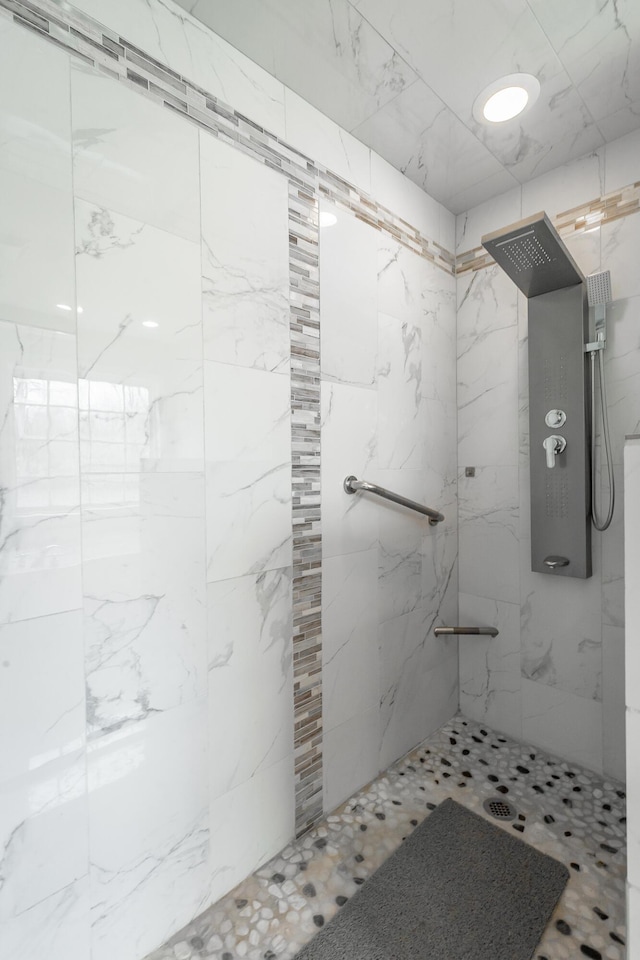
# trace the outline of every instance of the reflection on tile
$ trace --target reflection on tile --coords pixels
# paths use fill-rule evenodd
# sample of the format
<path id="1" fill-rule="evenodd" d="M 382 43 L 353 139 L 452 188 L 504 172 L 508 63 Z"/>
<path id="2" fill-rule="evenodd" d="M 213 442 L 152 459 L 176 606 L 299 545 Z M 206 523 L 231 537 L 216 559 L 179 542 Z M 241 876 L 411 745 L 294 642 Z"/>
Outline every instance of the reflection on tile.
<path id="1" fill-rule="evenodd" d="M 0 625 L 0 728 L 11 733 L 0 740 L 0 782 L 22 775 L 51 761 L 75 752 L 83 746 L 85 729 L 84 690 L 84 655 L 81 612 L 79 610 L 40 618 Z"/>
<path id="2" fill-rule="evenodd" d="M 290 347 L 289 342 L 287 188 L 286 179 L 203 132 L 201 136 L 201 167 L 203 306 L 204 346 L 206 359 L 271 371 L 288 372 Z"/>
<path id="3" fill-rule="evenodd" d="M 81 608 L 77 406 L 75 336 L 0 322 L 0 483 L 4 501 L 0 526 L 0 622 L 17 621 Z"/>
<path id="4" fill-rule="evenodd" d="M 637 361 L 640 337 L 637 320 L 640 307 L 640 295 L 615 301 L 607 310 L 607 345 L 605 353 L 605 370 L 608 412 L 613 459 L 614 464 L 622 464 L 624 439 L 626 435 L 640 433 L 640 372 Z M 618 287 L 621 282 L 620 270 L 612 265 L 612 284 L 614 297 L 618 297 Z M 608 265 L 606 255 L 603 251 L 603 264 Z M 637 225 L 640 230 L 640 216 Z M 598 416 L 598 424 L 602 423 Z"/>
<path id="5" fill-rule="evenodd" d="M 0 891 L 0 921 L 6 921 L 21 914 L 85 875 L 87 870 L 87 829 L 85 753 L 76 752 L 8 781 L 0 787 L 0 860 L 3 866 L 3 882 Z"/>
<path id="6" fill-rule="evenodd" d="M 82 199 L 195 241 L 199 239 L 198 131 L 137 92 L 74 61 L 71 76 L 74 161 L 74 192 Z"/>
<path id="7" fill-rule="evenodd" d="M 76 225 L 78 302 L 83 307 L 79 318 L 78 355 L 80 377 L 81 449 L 83 470 L 88 473 L 137 472 L 143 469 L 165 472 L 201 470 L 203 466 L 202 417 L 202 346 L 200 320 L 200 258 L 198 245 L 101 207 L 77 201 Z"/>
<path id="8" fill-rule="evenodd" d="M 138 960 L 174 931 L 178 924 L 187 922 L 209 903 L 206 731 L 206 706 L 201 700 L 146 719 L 136 725 L 93 742 L 88 755 L 92 937 L 92 951 L 97 960 L 107 960 L 116 953 L 124 960 Z"/>
<path id="9" fill-rule="evenodd" d="M 118 475 L 89 476 L 84 483 L 83 510 L 83 566 L 87 691 L 87 723 L 90 736 L 103 736 L 121 727 L 201 697 L 206 689 L 206 553 L 205 549 L 204 480 L 202 475 L 145 474 L 137 478 L 137 498 L 126 502 L 122 493 L 129 490 Z M 105 500 L 111 490 L 112 502 Z"/>
<path id="10" fill-rule="evenodd" d="M 258 575 L 220 581 L 208 585 L 208 682 L 210 762 L 210 798 L 216 798 L 267 769 L 293 752 L 293 670 L 291 645 L 292 619 L 291 571 L 286 569 L 265 572 Z M 238 710 L 238 704 L 245 704 L 247 708 Z"/>

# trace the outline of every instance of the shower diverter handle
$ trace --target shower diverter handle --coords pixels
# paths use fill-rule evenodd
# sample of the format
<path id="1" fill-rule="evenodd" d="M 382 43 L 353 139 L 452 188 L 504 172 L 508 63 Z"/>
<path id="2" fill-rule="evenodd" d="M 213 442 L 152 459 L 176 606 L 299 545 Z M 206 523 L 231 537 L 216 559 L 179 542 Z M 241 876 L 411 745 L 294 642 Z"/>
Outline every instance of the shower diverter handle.
<path id="1" fill-rule="evenodd" d="M 567 443 L 565 438 L 559 435 L 550 435 L 542 442 L 546 452 L 546 459 L 547 467 L 550 469 L 555 467 L 556 456 L 565 450 Z"/>

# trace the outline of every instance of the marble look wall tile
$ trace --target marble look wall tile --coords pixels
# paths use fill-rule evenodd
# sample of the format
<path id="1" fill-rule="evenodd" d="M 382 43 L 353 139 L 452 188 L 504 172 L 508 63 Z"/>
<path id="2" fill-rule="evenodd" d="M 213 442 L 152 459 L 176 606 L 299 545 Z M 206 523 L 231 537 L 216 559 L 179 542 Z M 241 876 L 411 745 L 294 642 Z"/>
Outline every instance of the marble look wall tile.
<path id="1" fill-rule="evenodd" d="M 202 224 L 203 314 L 205 358 L 211 360 L 270 371 L 288 373 L 290 352 L 289 335 L 289 285 L 288 266 L 287 183 L 284 177 L 202 131 L 200 137 Z"/>
<path id="2" fill-rule="evenodd" d="M 13 919 L 0 923 L 0 940 L 3 960 L 18 956 L 26 960 L 40 960 L 44 955 L 50 960 L 85 960 L 90 954 L 90 933 L 88 911 L 88 882 L 86 877 L 39 902 L 31 908 Z"/>
<path id="3" fill-rule="evenodd" d="M 0 740 L 0 783 L 22 775 L 51 761 L 78 751 L 84 745 L 85 723 L 84 696 L 84 658 L 81 611 L 74 611 L 0 626 L 0 728 L 11 733 Z"/>
<path id="4" fill-rule="evenodd" d="M 640 371 L 637 358 L 640 345 L 640 331 L 638 327 L 638 319 L 640 307 L 640 295 L 625 299 L 618 299 L 618 287 L 620 275 L 612 264 L 612 280 L 613 294 L 616 300 L 607 310 L 607 345 L 605 353 L 605 371 L 609 421 L 614 465 L 623 462 L 624 436 L 640 432 Z M 598 414 L 598 434 L 601 430 L 601 419 Z M 603 251 L 603 264 L 608 265 L 606 255 Z"/>
<path id="5" fill-rule="evenodd" d="M 1 322 L 0 330 L 0 485 L 5 493 L 0 528 L 0 622 L 23 620 L 81 608 L 77 406 L 75 337 L 68 334 Z"/>
<path id="6" fill-rule="evenodd" d="M 149 718 L 92 743 L 88 754 L 92 952 L 96 960 L 108 960 L 116 952 L 124 960 L 136 960 L 157 946 L 209 904 L 206 729 L 206 705 L 201 700 Z"/>
<path id="7" fill-rule="evenodd" d="M 518 461 L 518 388 L 517 384 L 518 352 L 517 325 L 510 325 L 490 330 L 476 338 L 458 341 L 458 457 L 461 465 L 478 466 L 516 465 Z"/>
<path id="8" fill-rule="evenodd" d="M 460 580 L 462 593 L 519 604 L 520 596 L 518 520 L 518 468 L 514 466 L 492 467 L 477 467 L 474 477 L 466 478 L 462 464 L 458 479 L 459 502 Z"/>
<path id="9" fill-rule="evenodd" d="M 459 559 L 455 501 L 448 500 L 446 496 L 439 506 L 446 519 L 436 527 L 431 527 L 423 538 L 421 547 L 422 561 L 422 592 L 421 607 L 428 614 L 431 625 L 451 625 L 458 622 Z M 447 494 L 454 492 L 455 484 L 452 484 Z"/>
<path id="10" fill-rule="evenodd" d="M 422 341 L 423 345 L 422 366 L 422 381 L 421 392 L 424 397 L 455 405 L 456 397 L 455 367 L 456 363 L 456 282 L 454 277 L 446 274 L 434 265 L 426 263 L 422 272 Z"/>
<path id="11" fill-rule="evenodd" d="M 377 252 L 380 234 L 369 226 L 331 204 L 322 201 L 319 212 L 337 217 L 337 223 L 320 229 L 320 295 L 322 334 L 321 339 L 321 370 L 323 378 L 359 386 L 374 386 L 376 381 L 378 344 L 376 278 Z"/>
<path id="12" fill-rule="evenodd" d="M 199 246 L 151 226 L 79 200 L 76 205 L 77 282 L 78 296 L 82 311 L 79 318 L 78 349 L 82 468 L 85 473 L 138 472 L 142 469 L 166 472 L 203 470 L 202 351 L 200 320 Z"/>
<path id="13" fill-rule="evenodd" d="M 625 633 L 622 627 L 603 625 L 603 723 L 604 745 L 603 761 L 605 774 L 624 782 L 626 778 L 625 737 Z"/>
<path id="14" fill-rule="evenodd" d="M 523 676 L 584 698 L 602 700 L 601 593 L 599 571 L 596 567 L 595 577 L 585 580 L 566 578 L 558 579 L 530 571 L 530 542 L 521 540 L 521 627 Z M 567 618 L 567 611 L 571 611 L 571 617 Z"/>
<path id="15" fill-rule="evenodd" d="M 605 149 L 606 164 L 605 169 L 605 191 L 608 193 L 640 180 L 640 131 L 635 131 L 606 144 Z"/>
<path id="16" fill-rule="evenodd" d="M 459 641 L 460 676 L 460 703 L 463 714 L 479 722 L 488 724 L 517 739 L 522 740 L 522 720 L 520 646 L 520 605 L 477 597 L 461 592 L 460 597 L 459 623 L 471 626 L 495 626 L 499 631 L 498 637 L 461 637 Z"/>
<path id="17" fill-rule="evenodd" d="M 206 427 L 208 580 L 213 581 L 289 566 L 291 562 L 291 466 L 290 389 L 289 378 L 278 374 L 206 361 L 205 374 L 205 421 Z"/>
<path id="18" fill-rule="evenodd" d="M 78 0 L 75 7 L 111 28 L 137 47 L 210 93 L 278 136 L 285 137 L 284 110 L 284 93 L 282 84 L 242 53 L 175 5 L 168 5 L 162 0 L 151 0 L 147 3 L 133 6 L 128 0 L 112 0 L 107 9 L 100 0 Z"/>
<path id="19" fill-rule="evenodd" d="M 213 800 L 286 758 L 293 752 L 293 671 L 291 642 L 292 620 L 291 570 L 287 568 L 208 584 L 208 683 L 210 763 L 209 793 Z"/>
<path id="20" fill-rule="evenodd" d="M 249 780 L 214 800 L 210 806 L 210 865 L 211 883 L 209 897 L 210 902 L 216 901 L 282 849 L 293 838 L 295 821 L 294 802 L 294 780 L 293 755 L 261 771 Z"/>
<path id="21" fill-rule="evenodd" d="M 371 150 L 371 194 L 382 205 L 393 211 L 409 223 L 413 224 L 426 236 L 433 238 L 447 251 L 454 252 L 454 239 L 451 228 L 455 228 L 455 216 L 431 197 L 415 183 L 375 152 Z"/>
<path id="22" fill-rule="evenodd" d="M 378 614 L 378 552 L 374 550 L 323 559 L 322 621 L 323 627 L 323 725 L 325 733 L 364 715 L 378 706 L 379 690 L 379 672 L 377 638 Z"/>
<path id="23" fill-rule="evenodd" d="M 640 733 L 640 715 L 637 711 L 628 709 L 626 713 L 627 757 L 627 791 L 630 802 L 628 808 L 628 832 L 627 839 L 628 881 L 635 886 L 640 886 L 640 819 L 634 799 L 640 794 L 640 766 L 636 747 Z"/>
<path id="24" fill-rule="evenodd" d="M 199 241 L 199 178 L 198 131 L 162 106 L 82 64 L 74 61 L 71 75 L 74 167 L 74 193 L 82 199 L 195 241 Z M 140 46 L 147 50 L 152 34 Z M 132 37 L 124 31 L 123 35 L 130 41 Z"/>
<path id="25" fill-rule="evenodd" d="M 422 368 L 423 338 L 420 326 L 408 320 L 404 321 L 384 313 L 379 313 L 378 318 L 379 365 L 378 370 L 378 435 L 379 439 L 378 456 L 380 467 L 384 469 L 407 469 L 418 470 L 426 464 L 427 442 L 424 426 L 427 421 L 425 399 L 422 394 Z"/>
<path id="26" fill-rule="evenodd" d="M 382 624 L 379 630 L 381 682 L 380 691 L 381 745 L 380 768 L 383 769 L 438 727 L 455 712 L 458 699 L 458 668 L 457 641 L 453 638 L 436 638 L 431 631 L 431 618 L 422 608 Z"/>
<path id="27" fill-rule="evenodd" d="M 51 45 L 45 44 L 37 37 L 7 19 L 3 19 L 0 30 L 0 134 L 3 144 L 0 167 L 3 172 L 11 172 L 31 184 L 39 183 L 61 191 L 68 201 L 71 185 L 71 128 L 69 98 L 70 67 L 68 54 Z M 9 193 L 3 194 L 3 204 L 10 201 Z M 33 70 L 33 63 L 38 63 L 38 71 Z M 46 85 L 40 81 L 46 75 Z"/>
<path id="28" fill-rule="evenodd" d="M 371 186 L 370 167 L 370 150 L 365 144 L 353 136 L 310 103 L 285 86 L 286 130 L 286 142 L 317 162 L 330 169 L 333 173 L 369 194 Z M 313 52 L 315 45 L 305 48 L 305 56 Z M 305 65 L 305 74 L 310 77 L 309 64 Z"/>
<path id="29" fill-rule="evenodd" d="M 73 214 L 70 181 L 67 188 L 53 186 L 12 170 L 4 169 L 0 160 L 0 188 L 3 198 L 3 214 L 0 226 L 0 319 L 26 325 L 31 325 L 73 334 L 76 328 Z M 37 275 L 38 283 L 32 282 Z"/>
<path id="30" fill-rule="evenodd" d="M 605 193 L 605 148 L 603 147 L 589 154 L 522 184 L 522 217 L 528 217 L 543 210 L 551 217 L 555 217 L 562 212 L 588 202 Z"/>
<path id="31" fill-rule="evenodd" d="M 602 704 L 598 701 L 587 699 L 542 683 L 537 683 L 523 677 L 522 681 L 523 739 L 566 759 L 583 765 L 599 774 L 603 768 L 602 725 Z"/>
<path id="32" fill-rule="evenodd" d="M 426 517 L 399 505 L 386 501 L 378 501 L 379 521 L 379 618 L 381 623 L 400 616 L 416 609 L 422 602 L 422 574 L 423 560 L 421 548 L 424 539 L 430 532 L 429 522 Z M 425 502 L 425 480 L 423 471 L 417 470 L 378 470 L 378 480 L 382 486 L 419 503 Z M 440 498 L 437 499 L 439 509 Z"/>
<path id="33" fill-rule="evenodd" d="M 377 396 L 375 391 L 337 383 L 329 383 L 322 381 L 321 386 L 321 435 L 322 449 L 321 474 L 323 535 L 322 540 L 323 558 L 369 550 L 378 544 L 379 505 L 371 497 L 364 494 L 347 495 L 342 486 L 346 476 L 352 475 L 375 482 L 378 474 L 377 459 Z"/>
<path id="34" fill-rule="evenodd" d="M 626 705 L 636 711 L 640 711 L 640 646 L 637 642 L 635 631 L 640 621 L 640 591 L 628 588 L 625 592 L 625 621 L 627 626 L 626 643 Z M 626 533 L 640 529 L 640 443 L 636 440 L 626 442 L 624 454 L 624 495 L 625 527 Z M 640 542 L 637 537 L 626 535 L 624 539 L 624 561 L 626 577 L 629 584 L 637 583 L 640 569 Z"/>
<path id="35" fill-rule="evenodd" d="M 414 253 L 393 240 L 386 238 L 381 238 L 378 251 L 378 308 L 381 313 L 420 327 L 423 313 L 422 303 L 423 297 L 423 280 L 427 271 L 427 263 Z"/>
<path id="36" fill-rule="evenodd" d="M 6 921 L 18 916 L 86 875 L 88 861 L 85 757 L 83 752 L 76 752 L 5 782 L 0 788 L 0 858 L 3 881 L 0 893 L 0 921 Z"/>
<path id="37" fill-rule="evenodd" d="M 330 730 L 325 729 L 323 740 L 324 798 L 324 809 L 327 813 L 333 810 L 356 790 L 377 776 L 380 745 L 379 738 L 379 710 L 375 708 L 363 714 L 355 716 Z"/>
<path id="38" fill-rule="evenodd" d="M 203 475 L 144 474 L 135 480 L 137 487 L 125 486 L 117 475 L 87 477 L 83 489 L 83 557 L 88 733 L 94 737 L 103 736 L 122 727 L 201 697 L 206 692 L 206 603 L 205 496 Z M 104 502 L 112 490 L 112 502 Z"/>
<path id="39" fill-rule="evenodd" d="M 456 216 L 456 253 L 462 253 L 480 246 L 482 236 L 493 231 L 515 222 L 522 218 L 522 188 L 518 185 L 500 195 L 475 206 L 471 207 Z"/>
<path id="40" fill-rule="evenodd" d="M 636 266 L 635 251 L 640 240 L 640 216 L 630 215 L 602 225 L 600 232 L 601 236 L 602 262 L 604 268 L 611 270 L 611 279 L 612 293 L 615 301 L 640 296 L 640 280 Z"/>
<path id="41" fill-rule="evenodd" d="M 615 500 L 614 514 L 610 528 L 602 533 L 602 615 L 604 624 L 620 627 L 624 627 L 624 472 L 622 466 L 614 466 Z M 598 493 L 598 502 L 606 505 L 609 488 L 608 477 L 605 466 L 601 470 L 600 487 Z"/>

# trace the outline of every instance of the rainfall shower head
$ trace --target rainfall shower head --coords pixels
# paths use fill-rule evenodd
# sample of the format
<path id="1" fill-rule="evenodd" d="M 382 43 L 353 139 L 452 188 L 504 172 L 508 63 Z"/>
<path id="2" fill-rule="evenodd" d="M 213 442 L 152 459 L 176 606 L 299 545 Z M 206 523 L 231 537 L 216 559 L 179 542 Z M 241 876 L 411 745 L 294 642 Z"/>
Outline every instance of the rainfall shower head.
<path id="1" fill-rule="evenodd" d="M 599 272 L 586 277 L 589 306 L 593 307 L 600 305 L 609 303 L 612 299 L 610 270 Z"/>
<path id="2" fill-rule="evenodd" d="M 576 285 L 584 281 L 584 277 L 547 215 L 543 212 L 482 237 L 482 243 L 485 248 L 525 295 L 530 298 L 562 288 Z"/>

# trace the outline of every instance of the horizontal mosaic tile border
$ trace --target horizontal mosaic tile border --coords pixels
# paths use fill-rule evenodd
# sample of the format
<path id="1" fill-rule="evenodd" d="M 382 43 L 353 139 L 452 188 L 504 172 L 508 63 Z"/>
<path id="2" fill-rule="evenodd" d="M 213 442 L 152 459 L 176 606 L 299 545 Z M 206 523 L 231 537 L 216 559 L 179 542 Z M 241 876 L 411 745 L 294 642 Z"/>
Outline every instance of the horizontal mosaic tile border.
<path id="1" fill-rule="evenodd" d="M 401 244 L 450 274 L 454 274 L 454 256 L 437 242 L 423 235 L 415 227 L 327 168 L 317 163 L 187 79 L 145 53 L 114 32 L 104 28 L 96 21 L 65 3 L 61 6 L 56 0 L 0 0 L 0 9 L 13 15 L 14 20 L 35 31 L 106 74 L 140 91 L 157 102 L 177 112 L 274 169 L 311 188 L 316 193 L 347 210 L 377 229 L 390 235 Z"/>
<path id="2" fill-rule="evenodd" d="M 553 219 L 553 223 L 562 238 L 583 234 L 612 221 L 640 212 L 640 181 L 561 213 Z M 457 255 L 455 273 L 458 274 L 479 270 L 492 265 L 494 261 L 490 254 L 481 246 Z"/>

